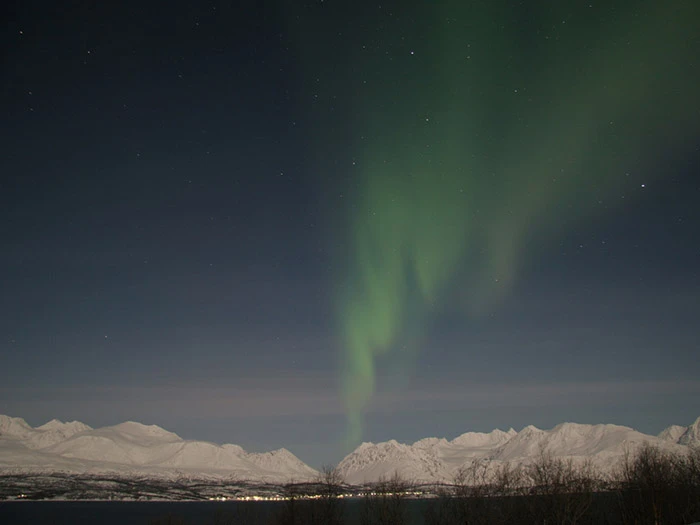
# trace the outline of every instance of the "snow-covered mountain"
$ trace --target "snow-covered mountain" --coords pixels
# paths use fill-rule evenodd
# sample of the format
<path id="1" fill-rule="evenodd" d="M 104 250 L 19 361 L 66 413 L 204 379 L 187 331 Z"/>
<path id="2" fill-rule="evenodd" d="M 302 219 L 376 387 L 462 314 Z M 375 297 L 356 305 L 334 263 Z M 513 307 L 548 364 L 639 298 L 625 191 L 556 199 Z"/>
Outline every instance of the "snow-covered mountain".
<path id="1" fill-rule="evenodd" d="M 644 443 L 667 445 L 656 437 L 647 435 L 627 427 L 615 425 L 588 425 L 572 423 L 563 423 L 547 431 L 528 426 L 495 451 L 492 458 L 503 461 L 520 461 L 526 458 L 535 458 L 545 451 L 555 457 L 573 457 L 601 459 L 621 456 L 627 448 L 635 448 Z"/>
<path id="2" fill-rule="evenodd" d="M 672 425 L 661 432 L 658 436 L 659 438 L 670 442 L 693 447 L 700 447 L 700 417 L 694 423 L 687 427 L 676 425 Z"/>
<path id="3" fill-rule="evenodd" d="M 446 466 L 436 455 L 433 450 L 399 443 L 394 440 L 378 444 L 368 443 L 363 443 L 354 451 L 343 459 L 338 466 L 338 471 L 349 484 L 358 484 L 390 477 L 396 473 L 403 479 L 419 479 L 434 482 L 445 478 L 449 473 Z"/>
<path id="4" fill-rule="evenodd" d="M 396 472 L 403 479 L 422 482 L 452 481 L 460 467 L 468 466 L 475 460 L 486 460 L 493 466 L 506 463 L 517 464 L 526 464 L 534 461 L 544 453 L 555 458 L 570 458 L 575 461 L 590 460 L 595 467 L 604 473 L 612 471 L 627 451 L 632 453 L 645 443 L 657 446 L 670 452 L 682 453 L 688 450 L 688 445 L 700 445 L 700 418 L 690 427 L 670 427 L 658 436 L 647 435 L 628 427 L 607 424 L 603 425 L 591 425 L 571 423 L 563 423 L 549 430 L 542 430 L 530 425 L 518 432 L 512 429 L 507 432 L 496 430 L 489 433 L 465 433 L 451 441 L 441 438 L 426 438 L 409 445 L 391 441 L 377 444 L 364 443 L 340 462 L 338 469 L 349 483 L 358 484 L 391 478 Z"/>
<path id="5" fill-rule="evenodd" d="M 82 423 L 53 420 L 34 429 L 22 419 L 0 415 L 0 471 L 67 472 L 96 474 L 109 472 L 127 475 L 170 477 L 205 477 L 282 483 L 315 479 L 319 474 L 285 449 L 262 453 L 249 453 L 237 445 L 185 440 L 161 427 L 131 422 L 94 429 Z M 395 474 L 406 480 L 426 482 L 452 481 L 458 470 L 477 460 L 483 460 L 493 467 L 504 464 L 526 464 L 535 460 L 544 452 L 554 457 L 591 461 L 601 472 L 610 472 L 628 451 L 632 453 L 646 442 L 676 454 L 700 445 L 700 417 L 693 424 L 687 427 L 671 426 L 655 437 L 624 426 L 563 423 L 549 430 L 528 426 L 519 432 L 496 430 L 489 433 L 466 432 L 450 441 L 443 438 L 424 438 L 410 445 L 393 440 L 381 443 L 363 443 L 339 463 L 338 469 L 348 483 L 357 484 L 391 478 Z"/>
<path id="6" fill-rule="evenodd" d="M 679 439 L 686 431 L 688 427 L 684 427 L 679 425 L 671 425 L 658 434 L 658 437 L 663 440 L 672 442 L 677 443 Z"/>
<path id="7" fill-rule="evenodd" d="M 696 447 L 700 446 L 700 418 L 698 418 L 693 424 L 686 428 L 685 432 L 678 438 L 678 443 L 683 445 Z"/>
<path id="8" fill-rule="evenodd" d="M 22 419 L 0 415 L 0 469 L 16 471 L 26 470 L 79 472 L 84 473 L 117 472 L 127 474 L 169 476 L 198 476 L 236 478 L 242 480 L 278 482 L 313 479 L 319 474 L 285 449 L 262 453 L 248 453 L 237 445 L 219 445 L 207 442 L 184 440 L 177 435 L 158 426 L 127 422 L 113 426 L 94 429 L 80 422 L 63 423 L 55 419 L 34 429 Z"/>

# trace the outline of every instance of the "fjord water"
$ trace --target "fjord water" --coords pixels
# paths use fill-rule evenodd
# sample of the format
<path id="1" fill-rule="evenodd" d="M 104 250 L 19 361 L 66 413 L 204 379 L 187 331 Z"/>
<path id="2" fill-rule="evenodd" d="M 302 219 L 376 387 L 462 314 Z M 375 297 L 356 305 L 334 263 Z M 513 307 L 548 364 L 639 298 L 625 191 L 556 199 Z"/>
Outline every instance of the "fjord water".
<path id="1" fill-rule="evenodd" d="M 0 525 L 89 525 L 275 525 L 283 523 L 306 523 L 303 506 L 290 513 L 288 502 L 220 502 L 198 501 L 187 502 L 81 501 L 0 501 Z M 552 505 L 553 501 L 546 495 L 480 499 L 468 508 L 469 515 L 484 522 L 494 517 L 497 522 L 515 525 L 548 522 L 562 522 L 562 505 Z M 609 491 L 589 494 L 581 523 L 606 523 L 610 525 L 623 525 L 629 523 L 655 523 L 651 507 L 639 499 L 637 493 Z M 431 525 L 449 523 L 460 523 L 459 514 L 453 514 L 457 507 L 445 507 L 447 501 L 441 498 L 407 499 L 401 502 L 402 525 Z M 361 525 L 363 517 L 378 518 L 376 506 L 367 516 L 366 501 L 358 497 L 342 501 L 343 525 Z M 698 518 L 697 509 L 691 513 L 686 501 L 686 509 L 665 505 L 658 516 L 657 523 L 689 523 Z M 567 516 L 577 505 L 565 511 Z M 700 525 L 696 520 L 690 525 Z M 384 513 L 383 520 L 390 516 Z"/>
<path id="2" fill-rule="evenodd" d="M 273 518 L 282 511 L 285 502 L 180 502 L 88 501 L 0 501 L 0 522 L 4 525 L 127 525 L 252 525 L 274 523 Z M 406 500 L 406 525 L 418 525 L 424 523 L 423 516 L 428 504 L 427 500 Z M 359 525 L 362 500 L 344 500 L 344 520 L 347 525 Z"/>

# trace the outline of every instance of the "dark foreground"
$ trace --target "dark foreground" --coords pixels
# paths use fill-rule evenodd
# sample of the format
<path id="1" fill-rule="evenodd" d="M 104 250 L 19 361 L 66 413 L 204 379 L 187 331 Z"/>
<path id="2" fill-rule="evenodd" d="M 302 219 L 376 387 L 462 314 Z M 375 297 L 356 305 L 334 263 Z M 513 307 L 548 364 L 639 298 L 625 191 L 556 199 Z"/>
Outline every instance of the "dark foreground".
<path id="1" fill-rule="evenodd" d="M 589 464 L 578 464 L 544 454 L 535 462 L 524 467 L 504 464 L 493 471 L 488 463 L 478 460 L 458 471 L 453 484 L 425 486 L 402 480 L 398 476 L 362 487 L 345 485 L 335 470 L 327 469 L 317 481 L 280 486 L 186 480 L 172 481 L 60 475 L 40 476 L 9 474 L 0 476 L 0 525 L 93 525 L 385 525 L 527 525 L 536 524 L 599 525 L 686 525 L 700 521 L 700 448 L 683 455 L 671 455 L 648 445 L 632 456 L 626 456 L 616 476 L 603 477 Z M 143 501 L 85 501 L 110 498 L 138 499 Z M 245 498 L 267 498 L 273 501 L 240 501 Z M 225 497 L 229 501 L 200 501 Z"/>
<path id="2" fill-rule="evenodd" d="M 636 495 L 608 492 L 557 500 L 544 496 L 518 496 L 499 498 L 472 498 L 384 499 L 352 498 L 337 502 L 329 514 L 321 501 L 234 502 L 138 502 L 10 501 L 0 502 L 0 522 L 4 525 L 119 525 L 123 524 L 144 525 L 294 525 L 322 523 L 326 524 L 361 525 L 383 524 L 388 525 L 430 525 L 460 523 L 555 524 L 672 524 L 687 525 L 700 517 L 674 513 L 673 502 L 666 516 L 654 516 L 655 511 L 651 506 L 652 502 L 640 499 Z"/>
<path id="3" fill-rule="evenodd" d="M 85 524 L 110 525 L 132 524 L 137 525 L 167 525 L 184 524 L 193 525 L 258 523 L 263 524 L 270 523 L 280 506 L 278 502 L 142 502 L 125 501 L 121 502 L 21 501 L 0 502 L 0 522 L 4 525 L 81 525 Z"/>

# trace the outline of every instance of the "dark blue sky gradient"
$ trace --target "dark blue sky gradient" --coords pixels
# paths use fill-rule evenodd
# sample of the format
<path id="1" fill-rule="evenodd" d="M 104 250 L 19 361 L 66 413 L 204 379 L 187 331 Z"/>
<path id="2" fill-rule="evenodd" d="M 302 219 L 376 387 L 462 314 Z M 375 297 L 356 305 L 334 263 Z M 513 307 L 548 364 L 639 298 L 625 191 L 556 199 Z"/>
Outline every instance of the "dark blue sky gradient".
<path id="1" fill-rule="evenodd" d="M 161 425 L 187 438 L 236 443 L 255 451 L 285 446 L 314 466 L 342 459 L 345 420 L 338 379 L 342 353 L 333 295 L 342 279 L 342 264 L 334 256 L 350 246 L 338 212 L 347 206 L 339 188 L 353 187 L 352 150 L 340 138 L 352 134 L 341 96 L 332 115 L 319 116 L 314 108 L 314 78 L 295 36 L 305 17 L 320 17 L 321 3 L 192 3 L 54 3 L 35 0 L 3 6 L 0 174 L 0 356 L 0 413 L 24 417 L 34 426 L 54 417 L 100 426 L 129 419 Z M 671 424 L 688 424 L 700 415 L 700 330 L 697 321 L 700 310 L 700 141 L 695 129 L 685 134 L 683 144 L 659 142 L 649 172 L 665 174 L 647 181 L 633 173 L 608 210 L 531 240 L 513 291 L 491 312 L 474 318 L 463 315 L 459 280 L 432 314 L 416 357 L 401 373 L 383 368 L 375 401 L 368 413 L 365 440 L 412 440 L 434 435 L 451 438 L 465 431 L 534 425 L 548 427 L 562 421 L 613 422 L 656 433 Z M 380 27 L 368 2 L 355 13 L 358 34 Z M 698 40 L 688 44 L 688 83 L 698 81 Z M 700 116 L 700 100 L 687 113 Z"/>

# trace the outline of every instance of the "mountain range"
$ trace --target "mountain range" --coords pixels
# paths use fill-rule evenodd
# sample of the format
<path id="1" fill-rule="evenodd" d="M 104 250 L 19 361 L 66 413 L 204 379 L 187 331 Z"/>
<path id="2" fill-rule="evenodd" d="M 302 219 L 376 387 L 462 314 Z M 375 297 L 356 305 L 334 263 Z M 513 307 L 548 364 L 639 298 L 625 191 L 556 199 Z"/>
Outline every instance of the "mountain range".
<path id="1" fill-rule="evenodd" d="M 0 472 L 72 472 L 94 474 L 109 472 L 141 476 L 176 477 L 208 477 L 283 483 L 293 480 L 307 480 L 315 478 L 318 473 L 285 449 L 262 453 L 248 453 L 237 445 L 228 444 L 222 445 L 201 441 L 184 440 L 176 434 L 157 426 L 131 422 L 95 429 L 77 421 L 64 423 L 55 419 L 34 429 L 21 418 L 0 415 Z"/>
<path id="2" fill-rule="evenodd" d="M 609 424 L 591 425 L 587 424 L 563 423 L 549 430 L 542 430 L 530 425 L 518 432 L 511 428 L 506 432 L 497 429 L 489 433 L 467 432 L 450 441 L 437 438 L 426 438 L 409 445 L 391 441 L 376 444 L 364 443 L 342 460 L 337 467 L 348 483 L 357 484 L 390 478 L 395 472 L 403 479 L 429 483 L 453 480 L 460 467 L 467 466 L 476 460 L 485 460 L 492 466 L 507 463 L 514 465 L 530 463 L 540 457 L 543 452 L 557 458 L 570 458 L 576 461 L 589 460 L 601 473 L 610 473 L 627 452 L 633 453 L 646 442 L 670 453 L 683 453 L 691 446 L 700 446 L 700 417 L 689 427 L 673 426 L 666 429 L 657 436 L 647 435 L 628 427 Z"/>
<path id="3" fill-rule="evenodd" d="M 131 422 L 96 429 L 76 421 L 65 423 L 55 419 L 34 429 L 21 418 L 0 415 L 0 472 L 60 472 L 94 474 L 109 472 L 138 476 L 222 478 L 275 483 L 312 480 L 319 474 L 286 449 L 262 453 L 251 453 L 236 445 L 187 440 L 158 426 Z M 506 463 L 523 464 L 536 460 L 544 451 L 554 457 L 588 460 L 603 472 L 609 472 L 625 454 L 647 443 L 673 453 L 681 453 L 700 445 L 700 417 L 688 427 L 673 425 L 656 436 L 644 434 L 628 427 L 609 424 L 598 425 L 563 423 L 549 430 L 528 426 L 518 432 L 495 430 L 489 433 L 467 432 L 449 441 L 443 438 L 424 438 L 410 445 L 392 440 L 380 443 L 363 443 L 341 461 L 336 468 L 350 485 L 371 482 L 397 474 L 405 479 L 422 482 L 451 481 L 459 469 L 475 460 L 487 461 L 493 465 Z"/>

